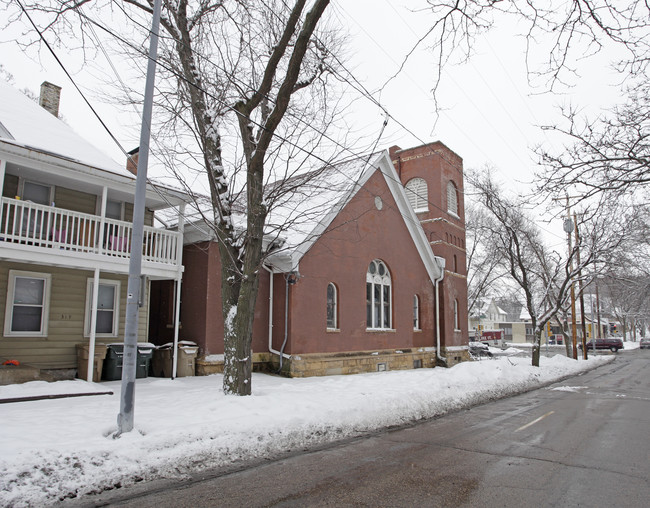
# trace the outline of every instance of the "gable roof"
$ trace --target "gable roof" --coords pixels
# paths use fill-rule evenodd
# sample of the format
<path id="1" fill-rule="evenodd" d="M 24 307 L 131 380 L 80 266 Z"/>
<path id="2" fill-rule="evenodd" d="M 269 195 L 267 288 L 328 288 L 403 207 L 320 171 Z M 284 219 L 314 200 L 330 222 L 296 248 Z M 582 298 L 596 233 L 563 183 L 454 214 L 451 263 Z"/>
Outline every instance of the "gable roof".
<path id="1" fill-rule="evenodd" d="M 126 169 L 80 136 L 69 126 L 7 83 L 0 81 L 0 140 L 18 146 L 44 153 L 55 155 L 73 161 L 88 165 L 120 175 L 134 177 Z"/>
<path id="2" fill-rule="evenodd" d="M 362 189 L 364 185 L 375 172 L 380 172 L 388 187 L 420 256 L 432 281 L 442 279 L 444 272 L 444 259 L 435 256 L 405 193 L 404 188 L 390 159 L 389 152 L 385 150 L 361 157 L 348 160 L 334 165 L 330 165 L 304 179 L 301 185 L 296 185 L 295 192 L 285 194 L 281 202 L 276 203 L 268 216 L 266 234 L 282 237 L 285 242 L 280 249 L 269 256 L 269 263 L 279 270 L 285 272 L 298 270 L 300 260 L 326 230 L 344 206 Z"/>

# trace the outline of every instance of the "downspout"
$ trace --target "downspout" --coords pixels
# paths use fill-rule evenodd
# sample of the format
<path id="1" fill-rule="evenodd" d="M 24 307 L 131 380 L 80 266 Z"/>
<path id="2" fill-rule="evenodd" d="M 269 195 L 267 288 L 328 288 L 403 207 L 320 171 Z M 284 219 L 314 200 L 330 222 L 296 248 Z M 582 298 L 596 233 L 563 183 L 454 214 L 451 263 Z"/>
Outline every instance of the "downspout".
<path id="1" fill-rule="evenodd" d="M 264 269 L 268 271 L 270 275 L 269 300 L 269 319 L 268 326 L 269 330 L 268 335 L 268 350 L 273 354 L 279 355 L 281 357 L 289 358 L 292 356 L 284 354 L 277 350 L 273 349 L 272 341 L 273 323 L 273 295 L 274 275 L 273 266 L 269 269 L 266 265 L 262 265 Z"/>
<path id="2" fill-rule="evenodd" d="M 441 277 L 434 279 L 435 295 L 436 307 L 435 311 L 436 325 L 436 354 L 437 360 L 441 362 L 446 366 L 447 364 L 447 359 L 441 355 L 440 351 L 441 347 L 440 322 L 440 311 L 439 288 L 439 283 L 443 280 L 444 272 L 441 272 Z"/>

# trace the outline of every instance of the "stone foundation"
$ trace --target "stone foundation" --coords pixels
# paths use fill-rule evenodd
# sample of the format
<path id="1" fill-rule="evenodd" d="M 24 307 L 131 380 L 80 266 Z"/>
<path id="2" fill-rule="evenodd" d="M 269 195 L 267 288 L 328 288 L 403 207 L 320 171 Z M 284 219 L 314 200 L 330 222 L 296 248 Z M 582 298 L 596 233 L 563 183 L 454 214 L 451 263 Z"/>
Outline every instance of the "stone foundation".
<path id="1" fill-rule="evenodd" d="M 295 355 L 290 358 L 283 360 L 281 374 L 287 377 L 304 377 L 353 374 L 394 370 L 406 370 L 418 368 L 433 368 L 437 366 L 445 366 L 444 362 L 437 362 L 435 348 L 409 348 L 397 350 L 363 351 L 336 353 L 323 353 Z M 279 356 L 268 353 L 253 353 L 253 370 L 257 372 L 277 372 L 280 365 Z M 223 373 L 223 360 L 211 360 L 199 357 L 196 361 L 196 376 Z M 468 350 L 466 349 L 443 350 L 443 354 L 447 360 L 446 366 L 449 367 L 470 359 Z"/>
<path id="2" fill-rule="evenodd" d="M 203 357 L 201 358 L 197 358 L 195 362 L 196 374 L 198 376 L 205 376 L 219 373 L 223 373 L 224 364 L 223 360 L 210 360 Z M 253 353 L 253 372 L 266 372 L 270 370 L 271 360 L 271 353 Z"/>
<path id="3" fill-rule="evenodd" d="M 353 374 L 394 370 L 407 370 L 417 368 L 432 368 L 436 366 L 436 358 L 435 349 L 429 348 L 411 349 L 349 352 L 344 353 L 310 354 L 296 355 L 289 359 L 285 359 L 283 363 L 282 374 L 289 377 L 303 377 Z M 277 371 L 279 364 L 279 357 L 273 356 L 272 363 Z"/>

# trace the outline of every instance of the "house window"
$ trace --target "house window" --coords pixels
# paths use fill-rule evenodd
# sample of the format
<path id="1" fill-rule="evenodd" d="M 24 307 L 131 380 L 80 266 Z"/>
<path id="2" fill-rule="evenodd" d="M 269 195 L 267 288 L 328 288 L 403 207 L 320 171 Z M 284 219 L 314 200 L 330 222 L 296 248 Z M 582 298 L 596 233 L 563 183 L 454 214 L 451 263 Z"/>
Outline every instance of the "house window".
<path id="1" fill-rule="evenodd" d="M 454 328 L 457 332 L 458 331 L 460 330 L 459 321 L 459 314 L 458 301 L 456 298 L 454 301 Z"/>
<path id="2" fill-rule="evenodd" d="M 29 181 L 24 181 L 23 184 L 22 200 L 29 201 L 39 204 L 49 206 L 52 202 L 52 195 L 53 187 Z"/>
<path id="3" fill-rule="evenodd" d="M 101 336 L 117 336 L 119 324 L 119 306 L 120 282 L 111 280 L 100 280 L 98 291 L 96 328 L 96 335 Z M 84 335 L 89 337 L 91 328 L 93 285 L 93 279 L 88 279 L 86 299 L 86 310 L 84 322 Z"/>
<path id="4" fill-rule="evenodd" d="M 9 274 L 4 336 L 46 336 L 49 311 L 49 298 L 51 278 L 50 274 L 10 270 Z"/>
<path id="5" fill-rule="evenodd" d="M 416 330 L 420 330 L 419 313 L 419 299 L 418 295 L 414 295 L 413 302 L 413 329 Z"/>
<path id="6" fill-rule="evenodd" d="M 106 205 L 106 209 L 105 216 L 108 218 L 118 220 L 123 220 L 123 202 L 117 201 L 107 200 Z"/>
<path id="7" fill-rule="evenodd" d="M 424 212 L 428 211 L 428 188 L 425 180 L 421 178 L 413 178 L 407 182 L 405 189 L 408 200 L 415 212 Z"/>
<path id="8" fill-rule="evenodd" d="M 449 180 L 447 187 L 447 211 L 451 214 L 457 217 L 459 216 L 458 198 L 458 194 L 457 189 L 453 182 Z"/>
<path id="9" fill-rule="evenodd" d="M 329 283 L 327 287 L 327 329 L 337 329 L 338 327 L 337 311 L 338 311 L 337 299 L 338 299 L 337 289 L 334 283 Z"/>
<path id="10" fill-rule="evenodd" d="M 391 280 L 390 273 L 386 265 L 381 260 L 375 260 L 370 263 L 368 268 L 366 280 L 367 326 L 368 329 L 390 329 L 391 327 L 392 300 L 391 295 Z"/>

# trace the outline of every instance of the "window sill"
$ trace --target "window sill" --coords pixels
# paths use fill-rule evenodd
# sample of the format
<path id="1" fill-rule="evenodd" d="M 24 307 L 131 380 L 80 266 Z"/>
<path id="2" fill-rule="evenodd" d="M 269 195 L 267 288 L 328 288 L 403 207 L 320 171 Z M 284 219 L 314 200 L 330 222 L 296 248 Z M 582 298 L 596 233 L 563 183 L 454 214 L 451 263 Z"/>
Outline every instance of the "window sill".
<path id="1" fill-rule="evenodd" d="M 429 209 L 427 208 L 417 208 L 419 209 L 414 209 L 414 212 L 417 214 L 424 213 L 428 213 L 429 211 Z"/>
<path id="2" fill-rule="evenodd" d="M 48 333 L 34 332 L 35 333 L 29 332 L 4 332 L 2 337 L 11 338 L 26 338 L 24 337 L 31 338 L 48 338 Z"/>
<path id="3" fill-rule="evenodd" d="M 366 332 L 371 333 L 385 333 L 383 332 L 391 333 L 395 333 L 397 329 L 377 328 L 366 328 Z"/>
<path id="4" fill-rule="evenodd" d="M 338 328 L 326 328 L 326 333 L 340 333 L 340 329 Z"/>
<path id="5" fill-rule="evenodd" d="M 422 329 L 416 328 L 413 329 L 414 332 L 418 332 L 421 333 L 422 331 Z"/>
<path id="6" fill-rule="evenodd" d="M 460 220 L 460 216 L 453 212 L 448 210 L 448 214 L 453 217 L 459 220 Z"/>

